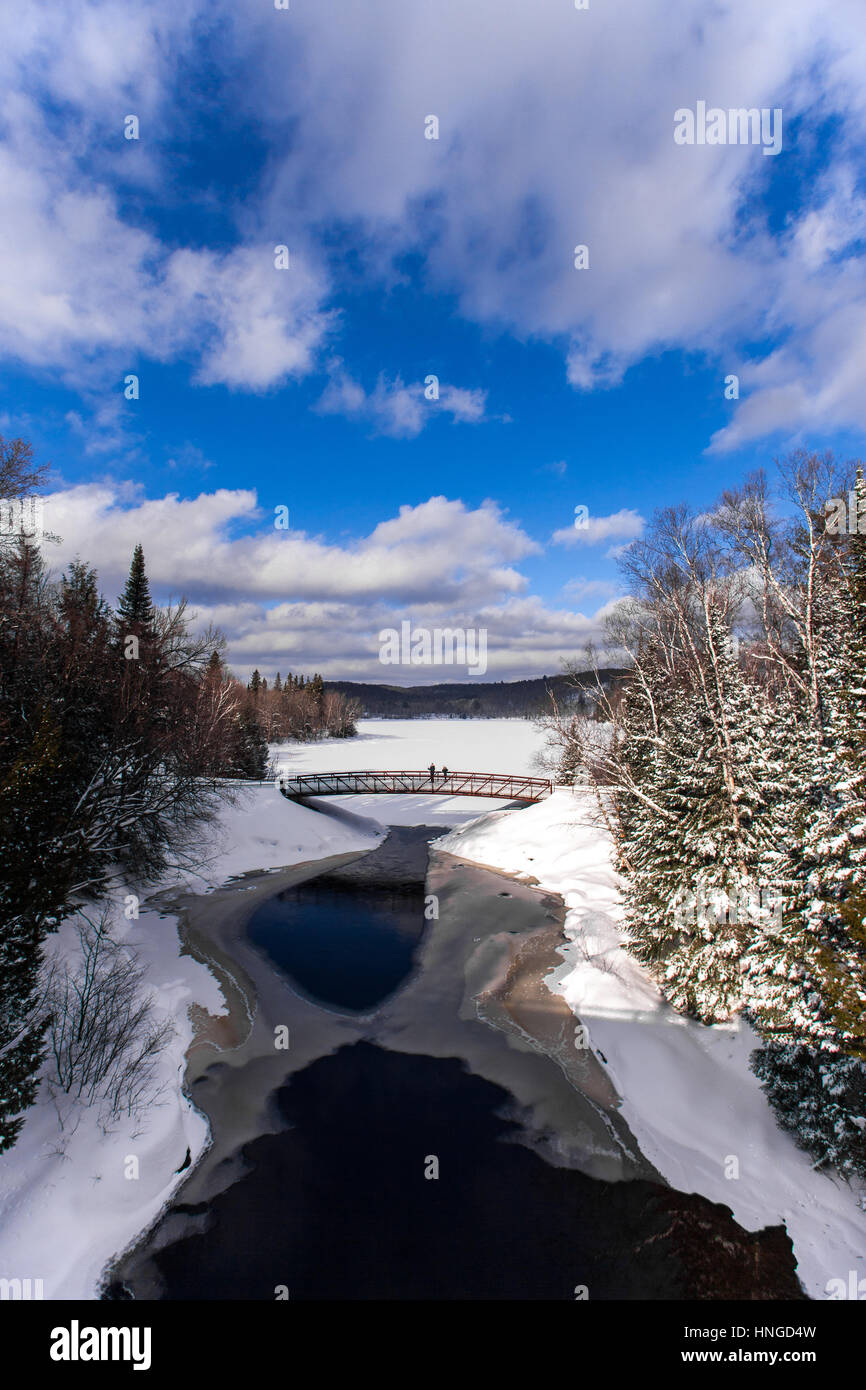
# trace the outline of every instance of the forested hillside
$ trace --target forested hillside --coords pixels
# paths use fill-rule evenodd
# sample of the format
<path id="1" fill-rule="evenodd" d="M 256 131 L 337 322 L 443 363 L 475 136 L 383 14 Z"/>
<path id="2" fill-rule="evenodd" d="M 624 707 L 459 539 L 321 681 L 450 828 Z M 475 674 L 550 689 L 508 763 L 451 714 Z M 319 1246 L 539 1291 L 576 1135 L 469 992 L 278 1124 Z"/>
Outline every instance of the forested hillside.
<path id="1" fill-rule="evenodd" d="M 530 717 L 545 713 L 549 708 L 551 693 L 560 702 L 582 705 L 588 711 L 592 706 L 597 673 L 591 672 L 581 681 L 580 676 L 560 674 L 510 682 L 447 682 L 418 686 L 381 685 L 346 681 L 327 681 L 326 688 L 356 701 L 366 717 L 412 718 L 430 716 L 467 718 Z M 623 673 L 615 667 L 600 669 L 597 674 L 604 688 L 610 688 Z"/>

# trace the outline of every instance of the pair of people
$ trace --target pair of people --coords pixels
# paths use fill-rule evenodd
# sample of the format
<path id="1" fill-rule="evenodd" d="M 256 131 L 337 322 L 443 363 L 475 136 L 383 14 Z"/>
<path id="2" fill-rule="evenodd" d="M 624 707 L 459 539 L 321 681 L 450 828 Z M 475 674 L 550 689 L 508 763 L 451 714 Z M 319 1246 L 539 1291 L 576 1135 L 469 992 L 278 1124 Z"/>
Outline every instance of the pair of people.
<path id="1" fill-rule="evenodd" d="M 434 786 L 436 771 L 435 764 L 431 763 L 428 770 L 430 774 L 431 786 Z M 441 772 L 441 776 L 446 779 L 448 775 L 448 768 L 443 766 Z"/>

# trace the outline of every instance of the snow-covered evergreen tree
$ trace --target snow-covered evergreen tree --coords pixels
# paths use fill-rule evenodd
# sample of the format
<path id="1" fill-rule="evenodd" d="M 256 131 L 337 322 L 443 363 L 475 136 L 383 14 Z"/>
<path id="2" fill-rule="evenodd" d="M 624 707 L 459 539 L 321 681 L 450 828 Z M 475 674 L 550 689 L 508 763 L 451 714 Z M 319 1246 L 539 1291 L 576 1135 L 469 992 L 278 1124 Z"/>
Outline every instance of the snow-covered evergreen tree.
<path id="1" fill-rule="evenodd" d="M 795 822 L 797 831 L 783 858 L 792 886 L 783 934 L 767 943 L 754 993 L 753 1010 L 766 1043 L 752 1063 L 784 1124 L 817 1159 L 866 1175 L 866 784 L 866 537 L 856 533 L 845 538 L 820 569 L 815 600 L 819 705 L 817 723 L 801 738 L 803 803 Z M 854 488 L 866 512 L 866 492 L 861 471 Z"/>
<path id="2" fill-rule="evenodd" d="M 626 921 L 637 956 L 652 967 L 674 1005 L 708 1022 L 725 1018 L 744 1004 L 744 964 L 772 910 L 766 876 L 766 860 L 774 829 L 773 810 L 783 795 L 787 768 L 779 733 L 764 693 L 753 685 L 733 655 L 722 615 L 712 606 L 707 611 L 701 680 L 670 682 L 661 663 L 642 661 L 643 673 L 625 699 L 634 713 L 628 733 L 630 772 L 648 794 L 646 802 L 633 795 L 620 802 L 621 859 L 625 874 Z M 642 691 L 647 683 L 653 687 L 651 701 Z"/>

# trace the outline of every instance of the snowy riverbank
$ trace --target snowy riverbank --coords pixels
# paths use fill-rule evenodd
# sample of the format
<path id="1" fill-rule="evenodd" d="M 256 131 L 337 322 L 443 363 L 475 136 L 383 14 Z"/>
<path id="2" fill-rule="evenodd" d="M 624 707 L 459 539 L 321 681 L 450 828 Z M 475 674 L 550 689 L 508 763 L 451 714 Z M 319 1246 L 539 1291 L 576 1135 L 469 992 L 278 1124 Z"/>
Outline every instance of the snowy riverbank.
<path id="1" fill-rule="evenodd" d="M 622 1113 L 645 1155 L 676 1189 L 696 1192 L 730 1207 L 740 1225 L 751 1230 L 784 1222 L 792 1240 L 803 1286 L 811 1298 L 826 1299 L 828 1281 L 865 1275 L 866 1213 L 858 1208 L 857 1192 L 839 1179 L 813 1171 L 806 1155 L 780 1130 L 747 1062 L 756 1037 L 746 1025 L 706 1027 L 681 1017 L 665 1003 L 645 970 L 623 950 L 615 880 L 610 865 L 607 837 L 592 822 L 588 796 L 559 789 L 548 801 L 505 816 L 494 816 L 455 830 L 438 847 L 488 866 L 535 877 L 543 887 L 561 893 L 568 910 L 563 966 L 548 978 L 548 985 L 563 996 L 588 1029 L 590 1044 L 603 1061 L 622 1100 Z"/>
<path id="2" fill-rule="evenodd" d="M 180 949 L 177 915 L 146 903 L 158 890 L 162 899 L 182 890 L 205 893 L 233 876 L 257 869 L 266 870 L 375 846 L 384 832 L 373 822 L 366 831 L 329 820 L 304 807 L 292 805 L 270 787 L 246 787 L 235 805 L 225 808 L 209 830 L 210 854 L 197 872 L 171 877 L 146 889 L 129 884 L 110 901 L 112 934 L 144 964 L 156 1021 L 170 1020 L 176 1034 L 160 1057 L 156 1084 L 160 1092 L 142 1117 L 113 1120 L 106 1131 L 93 1107 L 72 1107 L 66 1096 L 58 1096 L 66 1117 L 62 1129 L 53 1098 L 44 1082 L 15 1147 L 0 1157 L 0 1278 L 41 1280 L 45 1299 L 95 1298 L 104 1264 L 152 1221 L 184 1179 L 185 1170 L 200 1157 L 208 1142 L 208 1124 L 182 1092 L 186 1052 L 193 1039 L 192 1005 L 218 1016 L 226 1012 L 224 997 L 212 973 Z M 73 958 L 78 940 L 74 920 L 67 920 L 47 948 L 59 958 Z M 138 893 L 142 901 L 137 920 L 124 918 L 125 894 Z"/>

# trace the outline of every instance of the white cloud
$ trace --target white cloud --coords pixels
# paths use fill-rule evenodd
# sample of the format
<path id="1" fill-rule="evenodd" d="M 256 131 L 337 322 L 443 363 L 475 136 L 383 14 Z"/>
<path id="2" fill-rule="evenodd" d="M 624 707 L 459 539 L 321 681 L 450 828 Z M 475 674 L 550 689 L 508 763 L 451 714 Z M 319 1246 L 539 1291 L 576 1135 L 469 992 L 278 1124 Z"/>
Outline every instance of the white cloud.
<path id="1" fill-rule="evenodd" d="M 198 249 L 165 250 L 154 236 L 122 221 L 111 193 L 98 186 L 75 189 L 63 185 L 73 172 L 47 150 L 14 150 L 0 145 L 0 182 L 4 189 L 4 215 L 0 225 L 0 258 L 5 266 L 0 298 L 0 353 L 34 367 L 58 367 L 64 379 L 80 387 L 111 386 L 121 397 L 123 374 L 140 370 L 139 358 L 173 359 L 187 352 L 199 358 L 198 381 L 261 390 L 309 372 L 331 321 L 321 305 L 329 290 L 320 271 L 299 254 L 288 271 L 275 270 L 273 246 L 266 240 L 222 254 Z"/>
<path id="2" fill-rule="evenodd" d="M 193 361 L 197 382 L 261 391 L 310 372 L 333 321 L 324 305 L 332 291 L 315 252 L 315 240 L 297 235 L 290 271 L 275 270 L 273 238 L 254 225 L 228 250 L 163 243 L 148 224 L 124 210 L 122 199 L 129 185 L 144 184 L 153 203 L 171 206 L 173 169 L 159 155 L 167 129 L 183 137 L 182 118 L 173 107 L 178 70 L 201 37 L 201 5 L 190 0 L 156 0 L 141 14 L 116 0 L 97 0 L 85 7 L 28 6 L 28 17 L 5 27 L 0 67 L 0 184 L 3 188 L 3 217 L 0 221 L 0 355 L 49 372 L 80 391 L 94 411 L 104 410 L 107 393 L 121 390 L 121 377 L 147 359 Z M 91 426 L 96 449 L 112 448 L 129 433 L 126 423 L 113 430 L 104 418 Z M 131 112 L 141 119 L 141 141 L 123 140 L 123 120 Z"/>
<path id="3" fill-rule="evenodd" d="M 265 243 L 256 247 L 243 247 L 221 258 L 207 253 L 184 251 L 172 256 L 166 278 L 170 293 L 180 290 L 180 304 L 198 307 L 197 321 L 205 335 L 209 334 L 196 379 L 204 385 L 222 384 L 261 392 L 291 377 L 302 377 L 313 369 L 317 352 L 334 320 L 320 306 L 328 291 L 323 276 L 296 253 L 288 270 L 275 269 L 273 245 Z"/>
<path id="4" fill-rule="evenodd" d="M 641 535 L 646 524 L 645 519 L 633 509 L 621 509 L 615 513 L 604 516 L 588 516 L 583 526 L 573 525 L 557 529 L 551 537 L 552 542 L 568 546 L 581 545 L 594 545 L 606 540 L 617 538 L 631 540 Z"/>
<path id="5" fill-rule="evenodd" d="M 840 424 L 866 425 L 866 279 L 863 258 L 843 258 L 842 253 L 858 247 L 866 236 L 866 199 L 855 192 L 852 172 L 848 166 L 831 171 L 821 185 L 822 204 L 792 228 L 781 250 L 786 272 L 774 312 L 776 319 L 793 327 L 783 344 L 763 358 L 737 364 L 742 398 L 730 424 L 712 436 L 710 452 L 722 452 L 778 432 L 791 440 L 810 430 L 838 428 Z"/>
<path id="6" fill-rule="evenodd" d="M 456 387 L 443 383 L 438 386 L 438 398 L 428 399 L 424 382 L 405 384 L 399 376 L 390 380 L 381 372 L 373 391 L 367 394 L 359 383 L 352 378 L 340 360 L 330 363 L 328 384 L 317 404 L 318 412 L 325 414 L 339 414 L 368 422 L 375 433 L 397 438 L 415 438 L 441 411 L 450 415 L 453 422 L 478 423 L 485 418 L 486 391 Z"/>
<path id="7" fill-rule="evenodd" d="M 435 11 L 385 0 L 353 21 L 337 0 L 325 0 L 297 15 L 297 30 L 281 34 L 264 14 L 251 20 L 257 60 L 268 47 L 270 77 L 256 89 L 268 110 L 288 64 L 293 80 L 284 119 L 300 124 L 274 176 L 271 206 L 275 215 L 308 191 L 313 215 L 357 226 L 357 248 L 373 247 L 374 265 L 422 247 L 430 285 L 455 293 L 461 312 L 476 321 L 563 344 L 568 379 L 580 391 L 616 384 L 630 365 L 659 350 L 678 348 L 727 364 L 747 342 L 770 338 L 787 345 L 780 369 L 797 372 L 801 424 L 866 426 L 866 395 L 836 386 L 837 368 L 851 350 L 854 328 L 827 311 L 838 298 L 866 308 L 866 268 L 839 231 L 840 220 L 860 227 L 866 206 L 847 165 L 861 173 L 866 120 L 866 39 L 861 0 L 843 0 L 822 11 L 809 0 L 742 0 L 696 8 L 652 0 L 628 11 L 607 4 L 584 14 L 557 0 L 535 5 L 476 0 L 470 24 L 464 0 L 442 0 Z M 772 161 L 751 146 L 681 147 L 673 141 L 674 111 L 702 97 L 722 106 L 783 107 L 787 147 Z M 831 168 L 826 180 L 802 191 L 805 203 L 782 231 L 771 230 L 759 201 L 765 182 L 812 142 L 829 118 L 833 133 L 821 149 Z M 784 414 L 781 398 L 749 413 L 746 379 L 732 413 L 743 416 L 742 439 L 761 431 Z M 440 141 L 423 140 L 423 119 L 431 111 L 440 117 Z M 590 248 L 590 269 L 574 270 L 573 250 L 578 242 Z M 801 304 L 819 300 L 818 316 Z"/>
<path id="8" fill-rule="evenodd" d="M 607 601 L 617 596 L 621 587 L 613 581 L 598 579 L 591 580 L 584 577 L 578 577 L 567 582 L 563 588 L 563 594 L 575 603 L 580 603 L 588 599 L 597 599 Z"/>
<path id="9" fill-rule="evenodd" d="M 440 395 L 441 408 L 451 414 L 455 421 L 466 423 L 477 423 L 483 420 L 485 415 L 486 392 L 479 389 L 472 390 L 445 385 L 442 389 Z"/>
<path id="10" fill-rule="evenodd" d="M 208 458 L 200 447 L 187 440 L 177 448 L 173 450 L 167 460 L 166 466 L 173 470 L 177 469 L 202 472 L 211 469 L 214 465 L 213 461 Z"/>
<path id="11" fill-rule="evenodd" d="M 349 546 L 337 546 L 295 530 L 276 530 L 273 513 L 259 507 L 255 491 L 219 489 L 187 500 L 174 493 L 157 499 L 131 498 L 111 482 L 78 485 L 46 497 L 46 527 L 63 537 L 61 545 L 51 552 L 55 564 L 65 564 L 78 553 L 97 557 L 105 588 L 116 593 L 123 583 L 135 543 L 143 542 L 152 583 L 164 592 L 171 590 L 212 604 L 255 596 L 263 600 L 366 600 L 478 604 L 496 595 L 520 593 L 527 583 L 513 564 L 540 548 L 491 501 L 471 511 L 462 502 L 436 496 L 417 506 L 407 506 Z"/>
<path id="12" fill-rule="evenodd" d="M 541 548 L 491 501 L 471 510 L 461 501 L 436 496 L 417 506 L 405 506 L 351 544 L 337 545 L 302 533 L 278 532 L 252 490 L 218 490 L 185 499 L 176 494 L 146 499 L 137 485 L 109 482 L 71 487 L 46 498 L 45 526 L 62 538 L 46 552 L 56 573 L 77 554 L 96 560 L 101 587 L 112 600 L 123 586 L 134 545 L 141 541 L 154 597 L 187 596 L 200 624 L 213 620 L 228 635 L 228 660 L 244 676 L 255 666 L 266 672 L 318 669 L 332 677 L 420 683 L 467 675 L 456 667 L 383 667 L 379 661 L 379 632 L 404 620 L 430 627 L 487 629 L 489 678 L 506 679 L 557 671 L 561 660 L 600 638 L 603 612 L 589 617 L 572 609 L 553 609 L 532 593 L 516 565 Z M 597 589 L 589 583 L 585 598 Z"/>
<path id="13" fill-rule="evenodd" d="M 0 63 L 0 173 L 5 191 L 0 241 L 0 353 L 80 387 L 104 386 L 145 357 L 190 360 L 197 382 L 262 392 L 313 371 L 337 324 L 328 312 L 333 287 L 316 250 L 323 228 L 340 224 L 366 275 L 393 284 L 405 252 L 420 253 L 428 287 L 453 293 L 459 312 L 483 324 L 561 346 L 568 380 L 579 390 L 614 384 L 641 357 L 672 347 L 728 363 L 745 357 L 744 344 L 770 339 L 773 349 L 741 366 L 741 398 L 713 448 L 731 448 L 772 431 L 866 425 L 863 379 L 866 264 L 856 253 L 866 219 L 861 177 L 866 118 L 866 33 L 861 0 L 765 0 L 698 6 L 650 0 L 628 11 L 612 3 L 583 14 L 561 0 L 473 0 L 440 0 L 434 10 L 393 0 L 353 9 L 336 0 L 280 12 L 256 0 L 154 0 L 139 10 L 118 0 L 94 0 L 86 6 L 27 5 L 6 28 Z M 226 100 L 271 141 L 266 175 L 223 213 L 236 219 L 237 243 L 231 250 L 161 244 L 149 223 L 135 224 L 117 190 L 131 184 L 172 202 L 174 170 L 161 151 L 167 130 L 183 139 L 183 122 L 197 117 L 176 104 L 177 81 L 199 57 L 204 22 Z M 753 147 L 680 147 L 673 142 L 673 112 L 701 98 L 730 106 L 779 106 L 803 149 L 826 127 L 826 171 L 783 231 L 773 231 L 750 201 L 793 152 L 768 161 Z M 387 434 L 411 439 L 426 420 L 417 391 L 389 369 L 369 395 L 351 381 L 329 385 L 324 400 Z M 455 387 L 437 403 L 457 421 L 484 418 L 481 394 Z M 292 242 L 292 271 L 276 273 L 271 259 L 277 234 Z M 124 142 L 119 131 L 128 110 L 142 117 L 142 141 Z M 424 140 L 424 117 L 439 116 L 440 140 Z M 574 270 L 573 248 L 590 247 L 590 269 Z"/>

